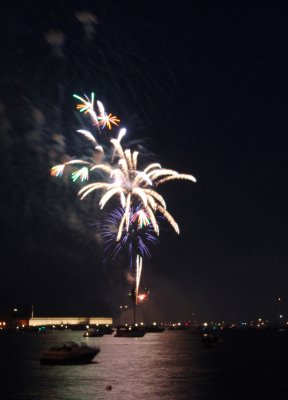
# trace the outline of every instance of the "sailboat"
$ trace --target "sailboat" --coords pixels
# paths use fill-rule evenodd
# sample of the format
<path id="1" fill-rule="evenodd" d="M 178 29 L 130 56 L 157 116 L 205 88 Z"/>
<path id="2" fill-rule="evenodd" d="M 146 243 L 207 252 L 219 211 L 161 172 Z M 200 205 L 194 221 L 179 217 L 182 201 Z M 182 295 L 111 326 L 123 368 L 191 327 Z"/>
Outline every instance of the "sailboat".
<path id="1" fill-rule="evenodd" d="M 117 327 L 114 337 L 142 337 L 145 335 L 146 331 L 143 329 L 135 325 L 129 325 L 127 326 L 123 326 Z"/>
<path id="2" fill-rule="evenodd" d="M 133 302 L 133 311 L 134 319 L 133 317 L 134 322 L 132 325 L 118 326 L 114 335 L 114 337 L 142 337 L 145 335 L 146 331 L 143 327 L 139 327 L 136 322 L 136 317 L 137 297 L 137 288 L 138 287 L 134 286 L 131 291 L 131 299 Z"/>

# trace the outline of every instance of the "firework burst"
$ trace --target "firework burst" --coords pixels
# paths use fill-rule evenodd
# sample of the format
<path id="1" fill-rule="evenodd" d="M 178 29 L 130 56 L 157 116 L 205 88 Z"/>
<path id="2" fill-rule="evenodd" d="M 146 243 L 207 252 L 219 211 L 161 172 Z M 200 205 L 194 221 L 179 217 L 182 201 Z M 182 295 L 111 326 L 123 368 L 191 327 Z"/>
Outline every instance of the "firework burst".
<path id="1" fill-rule="evenodd" d="M 74 171 L 71 175 L 71 177 L 74 183 L 78 178 L 80 178 L 82 182 L 89 179 L 89 170 L 88 166 L 92 167 L 90 166 L 94 165 L 87 161 L 75 159 L 69 161 L 62 164 L 57 165 L 51 168 L 51 172 L 50 172 L 52 176 L 59 177 L 63 176 L 65 169 L 70 166 L 81 165 L 86 165 L 86 166 L 79 169 L 80 170 Z"/>
<path id="2" fill-rule="evenodd" d="M 103 130 L 106 126 L 110 130 L 112 129 L 112 125 L 119 126 L 120 119 L 111 113 L 107 114 L 104 107 L 103 103 L 97 99 L 98 114 L 96 111 L 94 106 L 95 96 L 93 92 L 91 94 L 91 99 L 84 94 L 85 98 L 75 94 L 72 96 L 81 102 L 76 105 L 76 109 L 85 114 L 89 114 L 93 123 L 99 128 L 100 125 Z"/>
<path id="3" fill-rule="evenodd" d="M 100 208 L 103 209 L 107 202 L 116 195 L 120 198 L 121 205 L 126 210 L 120 223 L 116 240 L 119 242 L 125 225 L 127 230 L 130 222 L 131 205 L 140 205 L 143 212 L 150 221 L 156 234 L 159 235 L 159 226 L 156 220 L 155 213 L 158 212 L 163 215 L 178 234 L 180 233 L 178 225 L 170 213 L 166 210 L 166 203 L 164 199 L 155 189 L 159 185 L 172 180 L 188 180 L 196 183 L 196 179 L 191 175 L 185 174 L 181 174 L 173 170 L 162 168 L 160 164 L 156 163 L 150 164 L 142 171 L 137 169 L 138 152 L 133 152 L 129 149 L 124 150 L 119 141 L 115 139 L 111 139 L 112 144 L 118 157 L 118 163 L 114 166 L 108 166 L 102 163 L 92 168 L 100 170 L 109 175 L 107 183 L 92 183 L 85 186 L 78 193 L 82 200 L 89 194 L 95 190 L 105 190 L 101 198 L 99 204 Z"/>
<path id="4" fill-rule="evenodd" d="M 134 271 L 135 283 L 135 304 L 137 304 L 139 292 L 139 288 L 142 271 L 143 258 L 151 257 L 148 245 L 158 241 L 159 229 L 158 218 L 166 219 L 179 235 L 179 226 L 167 209 L 166 203 L 163 197 L 157 190 L 160 185 L 175 180 L 185 180 L 197 182 L 193 175 L 183 174 L 173 170 L 161 167 L 160 163 L 151 163 L 142 170 L 138 168 L 138 152 L 123 148 L 121 141 L 126 133 L 126 128 L 120 128 L 117 138 L 110 138 L 111 150 L 107 157 L 106 151 L 91 132 L 83 129 L 77 131 L 86 138 L 89 143 L 93 145 L 95 152 L 101 152 L 104 163 L 95 163 L 78 159 L 74 159 L 51 168 L 51 176 L 61 177 L 68 166 L 75 168 L 79 164 L 79 169 L 73 171 L 71 177 L 74 182 L 79 180 L 83 182 L 96 177 L 95 181 L 84 185 L 78 192 L 81 201 L 93 192 L 100 190 L 101 194 L 99 205 L 101 210 L 117 196 L 122 208 L 115 208 L 107 214 L 107 218 L 100 229 L 105 242 L 105 249 L 114 258 L 127 246 L 129 254 L 130 268 Z M 95 97 L 92 91 L 91 97 L 72 95 L 81 102 L 75 106 L 80 112 L 89 115 L 99 134 L 99 128 L 112 130 L 112 125 L 118 126 L 120 120 L 115 116 L 106 113 L 102 102 L 97 101 L 98 112 L 94 108 Z"/>
<path id="5" fill-rule="evenodd" d="M 73 182 L 75 182 L 79 177 L 82 182 L 88 180 L 89 176 L 89 171 L 87 167 L 82 167 L 81 169 L 76 171 L 72 173 L 72 178 Z"/>
<path id="6" fill-rule="evenodd" d="M 85 98 L 82 97 L 78 95 L 74 94 L 73 97 L 80 101 L 82 103 L 77 104 L 76 107 L 79 111 L 85 114 L 89 114 L 94 124 L 99 128 L 98 117 L 96 112 L 94 108 L 94 94 L 92 91 L 91 95 L 91 99 L 89 99 L 89 97 L 84 94 Z"/>
<path id="7" fill-rule="evenodd" d="M 120 222 L 122 221 L 125 210 L 122 208 L 116 208 L 107 214 L 104 219 L 104 223 L 98 224 L 101 236 L 104 238 L 105 245 L 104 249 L 107 254 L 111 255 L 112 259 L 115 259 L 121 251 L 122 253 L 125 248 L 128 251 L 129 263 L 131 269 L 133 269 L 133 261 L 135 253 L 138 254 L 143 258 L 150 258 L 151 254 L 149 248 L 149 244 L 158 244 L 158 238 L 156 237 L 155 232 L 151 224 L 144 226 L 140 229 L 139 226 L 139 222 L 135 216 L 142 210 L 135 210 L 131 209 L 131 219 L 128 230 L 124 227 L 120 241 L 116 241 Z"/>

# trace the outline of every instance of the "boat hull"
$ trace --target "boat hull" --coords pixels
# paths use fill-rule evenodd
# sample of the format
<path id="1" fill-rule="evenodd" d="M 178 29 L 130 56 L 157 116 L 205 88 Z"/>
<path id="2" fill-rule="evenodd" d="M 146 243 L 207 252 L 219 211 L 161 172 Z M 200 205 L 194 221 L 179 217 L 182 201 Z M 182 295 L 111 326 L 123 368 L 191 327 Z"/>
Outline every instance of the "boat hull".
<path id="1" fill-rule="evenodd" d="M 100 348 L 93 348 L 83 344 L 80 346 L 74 343 L 68 343 L 70 344 L 65 344 L 61 346 L 53 347 L 49 350 L 45 352 L 41 355 L 39 360 L 41 364 L 51 365 L 78 364 L 85 364 L 91 362 L 96 355 L 100 352 Z"/>
<path id="2" fill-rule="evenodd" d="M 69 357 L 58 357 L 44 356 L 40 357 L 40 363 L 44 365 L 58 365 L 85 364 L 90 363 L 97 354 L 99 352 L 94 352 L 89 354 L 85 354 Z"/>
<path id="3" fill-rule="evenodd" d="M 115 333 L 114 336 L 115 337 L 143 337 L 145 334 L 146 333 L 144 329 L 124 329 L 118 328 Z"/>
<path id="4" fill-rule="evenodd" d="M 83 337 L 103 337 L 104 335 L 104 333 L 98 330 L 89 330 L 84 332 Z"/>

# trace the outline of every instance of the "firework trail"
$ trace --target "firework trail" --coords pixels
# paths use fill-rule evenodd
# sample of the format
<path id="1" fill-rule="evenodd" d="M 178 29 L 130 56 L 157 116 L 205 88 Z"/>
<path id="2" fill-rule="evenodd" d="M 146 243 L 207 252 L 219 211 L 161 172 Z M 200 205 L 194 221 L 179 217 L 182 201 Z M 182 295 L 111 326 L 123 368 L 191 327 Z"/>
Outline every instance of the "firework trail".
<path id="1" fill-rule="evenodd" d="M 142 258 L 138 255 L 137 254 L 136 261 L 136 274 L 135 291 L 135 299 L 136 305 L 138 301 L 139 289 L 140 282 L 142 270 Z"/>

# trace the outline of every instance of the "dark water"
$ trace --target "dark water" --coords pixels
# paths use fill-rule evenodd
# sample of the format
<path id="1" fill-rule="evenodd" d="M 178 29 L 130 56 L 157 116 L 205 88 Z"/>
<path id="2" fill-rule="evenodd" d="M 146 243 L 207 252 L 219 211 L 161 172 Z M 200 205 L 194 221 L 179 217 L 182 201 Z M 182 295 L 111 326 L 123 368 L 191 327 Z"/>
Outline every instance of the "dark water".
<path id="1" fill-rule="evenodd" d="M 82 338 L 82 332 L 53 332 L 45 334 L 11 333 L 0 334 L 0 399 L 11 400 L 96 400 L 108 399 L 125 400 L 146 399 L 150 400 L 237 399 L 288 399 L 288 334 L 277 332 L 272 334 L 252 335 L 229 335 L 219 342 L 215 348 L 204 348 L 199 336 L 186 331 L 155 333 L 146 334 L 143 338 L 115 338 L 111 335 L 106 335 L 100 338 Z M 42 351 L 54 344 L 67 340 L 75 340 L 100 345 L 101 351 L 92 364 L 79 366 L 41 366 L 38 359 Z M 107 385 L 112 385 L 112 391 L 106 390 Z"/>

